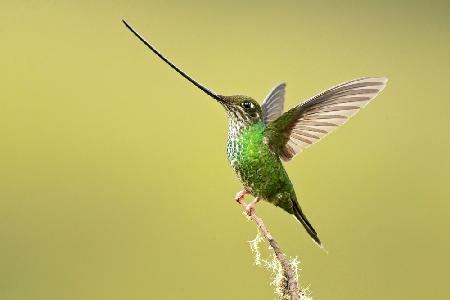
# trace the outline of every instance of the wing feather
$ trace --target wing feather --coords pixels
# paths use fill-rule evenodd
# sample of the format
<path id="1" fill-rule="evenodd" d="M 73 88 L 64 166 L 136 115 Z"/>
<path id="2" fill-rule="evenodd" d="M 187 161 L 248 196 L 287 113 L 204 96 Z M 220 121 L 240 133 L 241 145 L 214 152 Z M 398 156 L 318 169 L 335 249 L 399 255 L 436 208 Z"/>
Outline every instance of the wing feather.
<path id="1" fill-rule="evenodd" d="M 264 123 L 268 124 L 275 120 L 283 114 L 284 106 L 284 100 L 286 83 L 280 83 L 272 89 L 263 102 L 261 106 Z"/>
<path id="2" fill-rule="evenodd" d="M 331 88 L 313 97 L 273 120 L 267 127 L 265 133 L 266 141 L 272 150 L 276 152 L 283 160 L 288 161 L 303 150 L 317 142 L 343 124 L 363 108 L 383 90 L 387 82 L 387 78 L 381 77 L 367 77 L 349 81 Z"/>

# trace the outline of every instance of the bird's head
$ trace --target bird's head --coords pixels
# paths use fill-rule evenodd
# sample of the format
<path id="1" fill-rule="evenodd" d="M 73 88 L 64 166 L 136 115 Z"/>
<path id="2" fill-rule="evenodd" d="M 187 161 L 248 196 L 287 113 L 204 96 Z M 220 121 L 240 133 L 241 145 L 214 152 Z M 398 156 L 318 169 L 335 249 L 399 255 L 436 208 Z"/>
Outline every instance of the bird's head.
<path id="1" fill-rule="evenodd" d="M 251 97 L 239 95 L 231 96 L 220 96 L 219 94 L 217 101 L 224 107 L 226 111 L 230 121 L 235 122 L 244 123 L 244 125 L 249 125 L 255 123 L 261 119 L 262 111 L 260 105 L 253 99 Z"/>

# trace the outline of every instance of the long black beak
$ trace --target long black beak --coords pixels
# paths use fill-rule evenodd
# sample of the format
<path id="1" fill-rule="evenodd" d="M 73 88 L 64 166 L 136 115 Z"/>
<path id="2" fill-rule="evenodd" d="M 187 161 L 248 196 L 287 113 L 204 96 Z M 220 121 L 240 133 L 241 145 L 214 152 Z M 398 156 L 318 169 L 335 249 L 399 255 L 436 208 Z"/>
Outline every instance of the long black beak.
<path id="1" fill-rule="evenodd" d="M 223 102 L 222 96 L 219 95 L 204 86 L 185 73 L 185 72 L 180 69 L 169 60 L 163 55 L 154 47 L 149 43 L 138 33 L 124 20 L 122 20 L 126 27 L 140 40 L 153 52 L 173 69 L 182 76 L 208 95 L 220 102 Z"/>

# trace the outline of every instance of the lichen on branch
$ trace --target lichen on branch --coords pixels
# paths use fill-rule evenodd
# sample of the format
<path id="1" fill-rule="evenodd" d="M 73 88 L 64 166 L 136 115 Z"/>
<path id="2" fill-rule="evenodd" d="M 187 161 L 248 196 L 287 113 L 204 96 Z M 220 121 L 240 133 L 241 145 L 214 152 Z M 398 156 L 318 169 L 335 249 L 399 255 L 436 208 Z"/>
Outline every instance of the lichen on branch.
<path id="1" fill-rule="evenodd" d="M 298 282 L 298 270 L 299 260 L 295 258 L 288 259 L 281 249 L 276 241 L 270 233 L 261 218 L 256 215 L 254 209 L 248 210 L 249 215 L 245 213 L 246 217 L 255 222 L 259 230 L 255 239 L 249 242 L 251 250 L 255 256 L 255 264 L 262 266 L 271 271 L 273 275 L 273 280 L 271 284 L 275 289 L 275 293 L 280 300 L 312 300 L 310 295 L 309 288 L 300 289 Z M 260 251 L 260 243 L 264 241 L 261 235 L 263 235 L 269 244 L 269 248 L 273 251 L 271 259 L 263 259 Z M 243 199 L 239 199 L 239 203 L 247 208 L 247 204 Z"/>

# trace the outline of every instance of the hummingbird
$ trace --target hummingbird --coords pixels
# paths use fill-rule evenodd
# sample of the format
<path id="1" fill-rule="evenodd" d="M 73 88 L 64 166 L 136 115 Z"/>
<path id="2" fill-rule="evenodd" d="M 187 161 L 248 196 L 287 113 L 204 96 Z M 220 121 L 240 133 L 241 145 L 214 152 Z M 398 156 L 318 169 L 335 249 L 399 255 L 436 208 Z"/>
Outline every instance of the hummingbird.
<path id="1" fill-rule="evenodd" d="M 157 56 L 183 77 L 212 98 L 225 109 L 228 119 L 227 159 L 242 184 L 242 190 L 236 194 L 235 200 L 241 202 L 245 195 L 249 194 L 255 197 L 253 201 L 247 205 L 245 210 L 249 215 L 255 210 L 254 206 L 261 200 L 269 202 L 294 216 L 303 226 L 312 239 L 319 247 L 323 247 L 316 231 L 311 224 L 300 206 L 292 183 L 282 163 L 290 160 L 305 149 L 321 140 L 361 110 L 383 90 L 387 83 L 387 77 L 364 77 L 348 81 L 332 87 L 314 96 L 285 112 L 284 111 L 284 100 L 286 84 L 281 82 L 271 90 L 260 105 L 252 97 L 241 95 L 227 96 L 219 95 L 192 78 L 170 61 L 130 26 L 127 22 L 122 20 L 126 27 Z"/>

